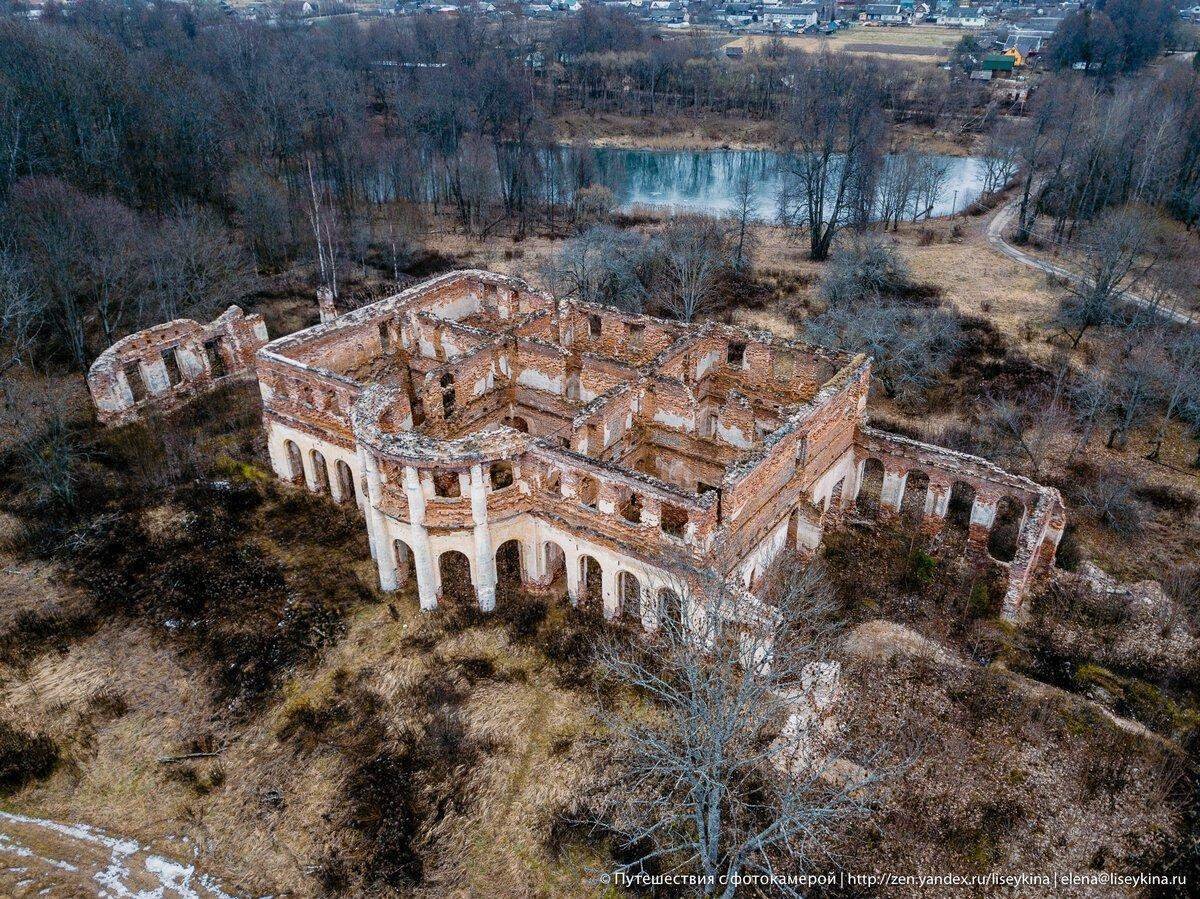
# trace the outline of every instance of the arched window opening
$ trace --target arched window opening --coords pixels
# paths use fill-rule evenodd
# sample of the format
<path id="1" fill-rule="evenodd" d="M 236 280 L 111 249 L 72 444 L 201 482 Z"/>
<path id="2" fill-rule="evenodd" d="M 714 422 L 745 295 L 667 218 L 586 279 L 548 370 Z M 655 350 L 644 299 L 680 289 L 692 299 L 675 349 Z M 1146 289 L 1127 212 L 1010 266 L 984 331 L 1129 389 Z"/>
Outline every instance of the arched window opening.
<path id="1" fill-rule="evenodd" d="M 836 511 L 841 506 L 845 482 L 845 478 L 841 478 L 833 487 L 825 504 L 825 509 Z"/>
<path id="2" fill-rule="evenodd" d="M 456 471 L 436 470 L 433 474 L 433 480 L 435 496 L 445 498 L 456 498 L 461 496 L 461 484 L 459 475 Z"/>
<path id="3" fill-rule="evenodd" d="M 1011 562 L 1015 557 L 1024 515 L 1024 508 L 1016 499 L 1006 496 L 997 504 L 995 517 L 988 539 L 988 553 L 998 561 Z"/>
<path id="4" fill-rule="evenodd" d="M 688 514 L 684 509 L 664 503 L 661 508 L 661 528 L 664 533 L 672 537 L 681 539 L 685 537 L 688 521 Z"/>
<path id="5" fill-rule="evenodd" d="M 544 546 L 544 560 L 546 576 L 546 580 L 549 585 L 557 585 L 566 572 L 564 551 L 559 545 L 553 542 L 547 542 Z"/>
<path id="6" fill-rule="evenodd" d="M 618 578 L 618 590 L 619 614 L 624 617 L 628 617 L 637 620 L 641 618 L 641 584 L 637 577 L 626 571 L 621 571 Z"/>
<path id="7" fill-rule="evenodd" d="M 579 599 L 582 606 L 589 609 L 600 609 L 603 599 L 603 580 L 602 569 L 597 560 L 590 556 L 584 555 L 579 560 L 580 570 Z"/>
<path id="8" fill-rule="evenodd" d="M 397 568 L 397 581 L 400 586 L 404 585 L 408 580 L 412 571 L 412 555 L 410 547 L 402 540 L 398 539 L 393 541 L 393 548 L 395 561 Z"/>
<path id="9" fill-rule="evenodd" d="M 621 508 L 621 515 L 627 521 L 633 523 L 641 523 L 642 505 L 641 498 L 635 493 L 631 492 L 626 501 Z"/>
<path id="10" fill-rule="evenodd" d="M 496 461 L 490 467 L 490 477 L 491 485 L 494 490 L 500 490 L 511 486 L 514 482 L 513 466 L 511 462 L 505 461 Z"/>
<path id="11" fill-rule="evenodd" d="M 454 412 L 456 401 L 456 392 L 454 386 L 454 377 L 448 372 L 444 372 L 440 379 L 440 385 L 442 389 L 442 401 L 444 417 L 449 418 Z"/>
<path id="12" fill-rule="evenodd" d="M 519 416 L 517 417 L 513 417 L 507 420 L 508 426 L 522 433 L 530 433 L 530 428 L 528 422 L 525 418 Z"/>
<path id="13" fill-rule="evenodd" d="M 338 459 L 335 466 L 341 502 L 346 503 L 353 503 L 355 500 L 355 488 L 353 474 L 349 466 L 344 460 Z"/>
<path id="14" fill-rule="evenodd" d="M 884 476 L 884 467 L 880 460 L 872 458 L 865 461 L 863 465 L 863 473 L 856 500 L 857 507 L 864 516 L 871 517 L 876 517 L 879 512 Z"/>
<path id="15" fill-rule="evenodd" d="M 133 402 L 138 402 L 146 398 L 148 394 L 148 389 L 142 371 L 140 363 L 132 361 L 124 366 L 123 371 L 132 396 Z"/>
<path id="16" fill-rule="evenodd" d="M 326 462 L 324 457 L 319 451 L 314 449 L 311 454 L 314 476 L 314 487 L 316 491 L 325 494 L 331 493 L 329 474 Z"/>
<path id="17" fill-rule="evenodd" d="M 965 533 L 969 531 L 971 516 L 976 494 L 974 488 L 968 483 L 961 481 L 955 481 L 952 485 L 947 510 L 947 521 L 952 527 Z"/>
<path id="18" fill-rule="evenodd" d="M 580 504 L 586 507 L 594 509 L 597 507 L 599 489 L 598 484 L 595 479 L 584 476 L 579 482 L 577 492 Z"/>
<path id="19" fill-rule="evenodd" d="M 471 603 L 476 601 L 475 589 L 472 581 L 469 558 L 463 553 L 456 550 L 449 550 L 442 553 L 439 558 L 439 571 L 441 580 L 440 599 L 455 603 Z"/>
<path id="20" fill-rule="evenodd" d="M 664 588 L 659 591 L 658 598 L 659 626 L 671 628 L 683 628 L 685 624 L 683 616 L 683 608 L 681 599 L 678 593 L 672 589 Z"/>
<path id="21" fill-rule="evenodd" d="M 505 596 L 518 593 L 522 587 L 521 547 L 519 541 L 515 539 L 511 539 L 501 544 L 495 555 L 495 561 L 498 591 Z"/>
<path id="22" fill-rule="evenodd" d="M 294 441 L 288 440 L 284 442 L 288 460 L 288 477 L 293 483 L 298 483 L 304 480 L 304 471 L 301 451 L 298 446 Z"/>

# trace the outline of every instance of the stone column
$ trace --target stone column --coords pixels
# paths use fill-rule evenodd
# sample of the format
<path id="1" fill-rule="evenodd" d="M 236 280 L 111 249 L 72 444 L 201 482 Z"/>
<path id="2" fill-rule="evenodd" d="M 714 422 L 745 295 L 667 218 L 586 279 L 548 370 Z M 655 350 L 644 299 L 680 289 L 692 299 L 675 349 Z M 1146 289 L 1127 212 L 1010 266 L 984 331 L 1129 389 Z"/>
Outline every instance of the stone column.
<path id="1" fill-rule="evenodd" d="M 393 592 L 398 588 L 397 569 L 394 551 L 388 539 L 388 529 L 380 508 L 382 501 L 382 492 L 381 479 L 377 459 L 363 448 L 359 452 L 367 476 L 368 490 L 367 513 L 368 534 L 373 557 L 377 564 L 381 589 L 386 592 Z"/>
<path id="2" fill-rule="evenodd" d="M 375 535 L 375 515 L 376 509 L 372 502 L 367 474 L 368 469 L 366 448 L 358 446 L 356 451 L 365 484 L 364 494 L 362 498 L 362 506 L 367 526 L 371 558 L 375 559 L 378 539 Z M 281 446 L 281 451 L 286 454 L 286 447 Z"/>
<path id="3" fill-rule="evenodd" d="M 968 543 L 973 549 L 986 551 L 987 543 L 995 518 L 998 500 L 995 496 L 989 494 L 977 493 L 971 509 L 969 528 Z"/>
<path id="4" fill-rule="evenodd" d="M 424 524 L 425 512 L 425 500 L 420 483 L 417 469 L 412 466 L 404 466 L 404 487 L 409 507 L 411 541 L 410 545 L 413 557 L 413 566 L 417 580 L 420 605 L 423 610 L 431 610 L 437 607 L 437 592 L 434 568 L 428 533 Z"/>
<path id="5" fill-rule="evenodd" d="M 893 513 L 899 513 L 902 503 L 904 488 L 904 478 L 901 473 L 885 470 L 880 499 L 881 510 Z"/>
<path id="6" fill-rule="evenodd" d="M 922 529 L 928 534 L 937 534 L 943 527 L 947 515 L 952 485 L 933 482 L 931 479 L 928 486 L 922 524 Z"/>
<path id="7" fill-rule="evenodd" d="M 572 557 L 568 555 L 564 560 L 564 564 L 566 571 L 567 590 L 570 601 L 573 606 L 578 606 L 581 596 L 580 571 L 580 561 L 578 555 Z"/>
<path id="8" fill-rule="evenodd" d="M 619 613 L 619 599 L 617 594 L 616 575 L 612 569 L 602 567 L 602 593 L 603 617 L 610 620 L 616 618 Z"/>
<path id="9" fill-rule="evenodd" d="M 470 494 L 473 524 L 477 577 L 477 597 L 481 610 L 492 611 L 495 606 L 495 593 L 497 580 L 494 551 L 490 534 L 487 511 L 487 485 L 481 464 L 476 464 L 471 467 L 470 478 Z"/>

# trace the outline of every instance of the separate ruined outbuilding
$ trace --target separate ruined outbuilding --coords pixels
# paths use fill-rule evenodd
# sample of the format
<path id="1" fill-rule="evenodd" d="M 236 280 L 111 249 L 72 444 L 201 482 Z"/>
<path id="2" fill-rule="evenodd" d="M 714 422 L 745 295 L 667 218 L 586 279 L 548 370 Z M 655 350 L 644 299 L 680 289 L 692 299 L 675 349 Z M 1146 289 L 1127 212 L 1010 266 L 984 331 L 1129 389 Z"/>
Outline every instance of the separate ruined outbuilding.
<path id="1" fill-rule="evenodd" d="M 652 630 L 666 616 L 688 616 L 688 593 L 717 582 L 741 584 L 750 599 L 785 546 L 809 554 L 847 511 L 865 504 L 933 533 L 955 518 L 969 531 L 968 550 L 1008 570 L 1004 615 L 1017 616 L 1030 581 L 1049 570 L 1065 523 L 1059 492 L 1003 471 L 985 460 L 871 429 L 864 418 L 871 360 L 714 322 L 689 325 L 553 298 L 519 280 L 477 270 L 446 274 L 268 344 L 258 354 L 257 366 L 272 465 L 279 476 L 363 508 L 382 589 L 392 590 L 414 577 L 422 608 L 435 608 L 453 571 L 469 577 L 481 609 L 493 609 L 499 574 L 513 569 L 528 590 L 548 590 L 559 582 L 575 603 L 595 603 L 609 617 L 630 616 Z"/>
<path id="2" fill-rule="evenodd" d="M 165 411 L 175 408 L 198 395 L 230 381 L 255 377 L 255 354 L 268 340 L 267 328 L 261 315 L 246 315 L 237 305 L 230 308 L 207 326 L 190 319 L 178 319 L 129 335 L 105 350 L 90 366 L 87 382 L 101 422 L 107 425 L 119 425 L 136 419 L 151 411 Z"/>

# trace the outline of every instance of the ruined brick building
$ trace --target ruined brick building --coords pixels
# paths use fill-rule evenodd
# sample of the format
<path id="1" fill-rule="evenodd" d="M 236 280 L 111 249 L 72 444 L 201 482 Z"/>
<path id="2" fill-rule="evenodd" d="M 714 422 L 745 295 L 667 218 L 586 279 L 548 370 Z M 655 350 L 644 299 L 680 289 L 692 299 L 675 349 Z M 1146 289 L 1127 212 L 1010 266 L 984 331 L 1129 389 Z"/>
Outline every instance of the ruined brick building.
<path id="1" fill-rule="evenodd" d="M 750 595 L 785 546 L 807 553 L 819 546 L 823 531 L 855 507 L 901 517 L 931 533 L 956 522 L 968 531 L 967 550 L 1008 570 L 1004 614 L 1016 617 L 1030 580 L 1049 569 L 1065 522 L 1060 494 L 980 459 L 872 429 L 864 419 L 871 360 L 714 322 L 689 325 L 554 298 L 518 280 L 477 270 L 444 275 L 272 342 L 257 350 L 256 363 L 272 467 L 280 477 L 362 508 L 382 589 L 391 591 L 413 578 L 423 609 L 437 606 L 450 580 L 469 581 L 481 608 L 494 607 L 498 580 L 507 573 L 532 590 L 556 590 L 653 629 L 664 615 L 686 614 L 688 593 L 721 582 L 740 583 Z M 110 364 L 111 393 L 123 394 L 122 366 Z M 992 529 L 1003 524 L 1008 546 L 997 548 Z"/>

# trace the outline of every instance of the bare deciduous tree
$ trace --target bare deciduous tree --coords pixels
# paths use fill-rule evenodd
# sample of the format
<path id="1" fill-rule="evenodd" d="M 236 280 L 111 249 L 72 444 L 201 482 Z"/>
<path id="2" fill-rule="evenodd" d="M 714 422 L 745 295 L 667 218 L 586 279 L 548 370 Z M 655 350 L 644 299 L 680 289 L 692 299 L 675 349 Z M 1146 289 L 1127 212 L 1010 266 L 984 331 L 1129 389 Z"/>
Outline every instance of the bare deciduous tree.
<path id="1" fill-rule="evenodd" d="M 795 73 L 792 101 L 782 127 L 786 156 L 784 161 L 785 189 L 780 204 L 783 223 L 808 236 L 811 257 L 816 260 L 828 259 L 835 235 L 855 218 L 855 212 L 872 207 L 875 175 L 881 162 L 885 125 L 882 113 L 880 73 L 872 64 L 840 54 L 825 54 L 805 60 Z"/>
<path id="2" fill-rule="evenodd" d="M 882 766 L 880 747 L 861 753 L 835 729 L 811 727 L 812 684 L 826 674 L 837 626 L 829 588 L 818 566 L 796 567 L 765 605 L 746 595 L 739 584 L 689 599 L 680 620 L 666 615 L 657 639 L 639 652 L 610 643 L 599 656 L 607 675 L 649 701 L 650 711 L 633 719 L 614 710 L 607 720 L 619 739 L 620 757 L 609 793 L 617 802 L 602 815 L 606 827 L 617 830 L 636 859 L 625 870 L 648 864 L 698 876 L 703 895 L 733 897 L 740 875 L 769 875 L 806 869 L 834 826 L 848 817 L 866 814 L 874 787 L 892 771 Z M 799 895 L 781 879 L 768 892 Z M 750 628 L 738 622 L 755 617 L 761 624 Z"/>
<path id="3" fill-rule="evenodd" d="M 540 273 L 555 296 L 575 299 L 585 302 L 611 305 L 625 311 L 640 312 L 648 295 L 648 247 L 636 234 L 625 234 L 608 225 L 599 225 L 588 229 L 565 243 L 561 249 L 542 266 Z"/>
<path id="4" fill-rule="evenodd" d="M 703 216 L 683 216 L 672 221 L 665 229 L 658 243 L 658 247 L 663 273 L 662 305 L 681 321 L 690 322 L 699 314 L 710 307 L 721 275 L 729 269 L 733 261 L 727 233 L 717 220 Z"/>
<path id="5" fill-rule="evenodd" d="M 1068 296 L 1061 302 L 1057 319 L 1059 327 L 1070 340 L 1073 348 L 1077 347 L 1088 329 L 1110 323 L 1127 295 L 1153 267 L 1154 259 L 1147 257 L 1151 249 L 1151 224 L 1144 212 L 1133 208 L 1123 208 L 1106 214 L 1084 231 L 1081 246 L 1082 277 L 1070 286 Z"/>

